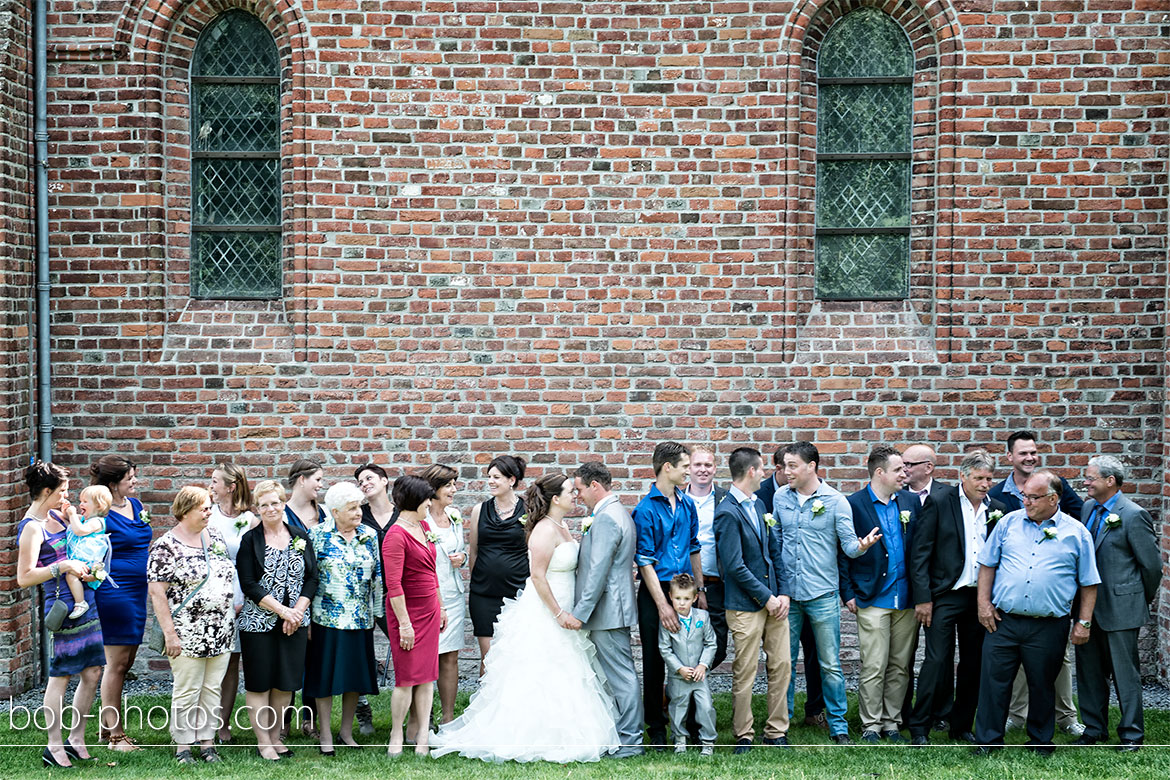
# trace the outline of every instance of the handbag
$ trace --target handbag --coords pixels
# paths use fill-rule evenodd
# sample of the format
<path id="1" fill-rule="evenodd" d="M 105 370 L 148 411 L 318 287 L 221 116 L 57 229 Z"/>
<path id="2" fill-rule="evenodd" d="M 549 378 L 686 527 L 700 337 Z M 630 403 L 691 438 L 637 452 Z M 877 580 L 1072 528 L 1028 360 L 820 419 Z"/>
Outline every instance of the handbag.
<path id="1" fill-rule="evenodd" d="M 165 654 L 166 643 L 165 636 L 156 616 L 147 637 L 147 647 L 160 654 Z M 180 604 L 172 613 L 172 619 L 183 609 L 210 578 L 210 563 L 206 543 L 203 539 L 201 534 L 201 541 L 207 573 L 205 577 Z"/>
<path id="2" fill-rule="evenodd" d="M 56 579 L 56 587 L 54 599 L 54 603 L 46 615 L 44 622 L 46 628 L 51 632 L 56 632 L 60 630 L 70 610 L 60 598 L 60 575 Z"/>

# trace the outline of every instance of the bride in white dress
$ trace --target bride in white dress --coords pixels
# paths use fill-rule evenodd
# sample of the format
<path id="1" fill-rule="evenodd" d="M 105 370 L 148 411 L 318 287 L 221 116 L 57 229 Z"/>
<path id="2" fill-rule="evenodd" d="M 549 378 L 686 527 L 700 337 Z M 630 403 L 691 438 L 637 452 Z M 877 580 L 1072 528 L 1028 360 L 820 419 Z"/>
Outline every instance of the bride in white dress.
<path id="1" fill-rule="evenodd" d="M 574 505 L 573 481 L 560 473 L 540 477 L 525 495 L 526 519 L 531 575 L 517 599 L 507 600 L 500 614 L 479 688 L 460 717 L 443 726 L 431 740 L 433 758 L 450 753 L 492 761 L 548 761 L 552 762 L 595 761 L 620 744 L 615 727 L 615 708 L 595 662 L 595 651 L 585 632 L 563 628 L 560 623 L 573 606 L 578 545 L 568 530 L 564 518 Z"/>

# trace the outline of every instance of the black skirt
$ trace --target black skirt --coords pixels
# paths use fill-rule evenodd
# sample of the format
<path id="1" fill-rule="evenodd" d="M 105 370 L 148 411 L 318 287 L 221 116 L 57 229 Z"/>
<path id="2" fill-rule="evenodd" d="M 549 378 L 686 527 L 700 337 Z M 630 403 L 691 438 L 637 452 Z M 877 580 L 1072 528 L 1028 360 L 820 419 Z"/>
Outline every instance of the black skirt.
<path id="1" fill-rule="evenodd" d="M 373 637 L 373 629 L 343 630 L 323 626 L 313 622 L 312 627 L 312 637 L 308 644 L 304 677 L 303 698 L 309 700 L 350 693 L 373 695 L 378 693 Z"/>
<path id="2" fill-rule="evenodd" d="M 502 609 L 505 596 L 487 596 L 471 592 L 469 596 L 468 606 L 472 621 L 474 636 L 490 638 L 494 636 L 494 625 Z"/>
<path id="3" fill-rule="evenodd" d="M 276 627 L 266 632 L 241 632 L 240 637 L 245 691 L 259 693 L 271 690 L 295 691 L 301 688 L 305 675 L 305 664 L 308 635 L 308 627 L 301 627 L 291 636 L 285 635 L 281 629 L 282 621 L 277 621 Z"/>

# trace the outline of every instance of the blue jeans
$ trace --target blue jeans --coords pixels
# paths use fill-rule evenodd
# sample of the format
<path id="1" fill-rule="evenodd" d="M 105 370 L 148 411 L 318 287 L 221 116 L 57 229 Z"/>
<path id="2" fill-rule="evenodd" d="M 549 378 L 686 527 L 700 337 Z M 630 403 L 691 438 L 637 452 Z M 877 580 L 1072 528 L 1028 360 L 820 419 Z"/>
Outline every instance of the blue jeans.
<path id="1" fill-rule="evenodd" d="M 804 620 L 809 620 L 815 637 L 822 680 L 827 719 L 831 735 L 848 734 L 848 726 L 845 717 L 847 710 L 846 690 L 840 662 L 840 608 L 837 593 L 832 592 L 808 601 L 791 601 L 789 619 L 792 664 L 794 668 L 800 652 L 800 637 Z M 790 719 L 794 711 L 795 677 L 793 673 L 788 693 L 788 706 Z"/>

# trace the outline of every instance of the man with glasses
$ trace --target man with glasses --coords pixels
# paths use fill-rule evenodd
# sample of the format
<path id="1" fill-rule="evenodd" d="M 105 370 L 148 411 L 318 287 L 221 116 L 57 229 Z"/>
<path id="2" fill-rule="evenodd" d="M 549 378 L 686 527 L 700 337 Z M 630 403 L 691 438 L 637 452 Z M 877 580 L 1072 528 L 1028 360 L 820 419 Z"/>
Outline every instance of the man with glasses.
<path id="1" fill-rule="evenodd" d="M 980 565 L 977 600 L 980 624 L 989 632 L 984 640 L 980 689 L 975 736 L 982 754 L 1002 747 L 1013 678 L 1022 664 L 1026 676 L 1030 703 L 1026 726 L 1031 750 L 1047 755 L 1054 751 L 1052 740 L 1055 729 L 1055 684 L 1062 664 L 1074 598 L 1078 599 L 1078 618 L 1072 627 L 1071 641 L 1078 646 L 1088 641 L 1093 626 L 1091 620 L 1100 581 L 1091 536 L 1083 524 L 1059 511 L 1063 479 L 1049 471 L 1035 471 L 1023 486 L 1023 508 L 1002 518 L 987 539 L 977 559 Z"/>
<path id="2" fill-rule="evenodd" d="M 925 444 L 913 444 L 903 452 L 903 464 L 905 469 L 906 481 L 905 489 L 917 496 L 921 505 L 925 503 L 928 496 L 937 499 L 949 486 L 933 478 L 937 460 L 937 456 L 933 448 Z"/>

